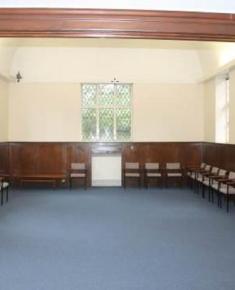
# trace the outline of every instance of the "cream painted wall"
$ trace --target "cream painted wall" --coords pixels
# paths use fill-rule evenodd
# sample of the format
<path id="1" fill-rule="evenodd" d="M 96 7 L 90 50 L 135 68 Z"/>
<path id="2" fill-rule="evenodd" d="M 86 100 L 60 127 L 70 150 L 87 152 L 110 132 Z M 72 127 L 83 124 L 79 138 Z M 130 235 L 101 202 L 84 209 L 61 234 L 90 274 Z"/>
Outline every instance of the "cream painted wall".
<path id="1" fill-rule="evenodd" d="M 215 142 L 215 98 L 216 94 L 215 89 L 215 79 L 211 79 L 203 84 L 204 90 L 204 99 L 205 103 L 204 108 L 204 119 L 205 137 L 205 141 L 210 142 Z"/>
<path id="2" fill-rule="evenodd" d="M 9 141 L 81 141 L 80 120 L 80 84 L 61 84 L 57 83 L 49 84 L 41 84 L 37 83 L 29 84 L 10 84 L 10 96 Z M 196 84 L 134 84 L 133 115 L 133 141 L 202 141 L 204 137 L 203 116 L 203 92 L 201 86 Z"/>
<path id="3" fill-rule="evenodd" d="M 233 68 L 230 72 L 230 82 L 229 80 L 230 88 L 230 123 L 229 121 L 230 126 L 229 130 L 230 136 L 230 143 L 235 144 L 235 68 Z"/>
<path id="4" fill-rule="evenodd" d="M 203 91 L 201 85 L 193 84 L 149 84 L 147 85 L 139 84 L 134 85 L 134 99 L 133 112 L 134 116 L 133 129 L 133 139 L 136 141 L 203 141 L 204 137 L 204 108 Z"/>
<path id="5" fill-rule="evenodd" d="M 91 47 L 81 47 L 78 45 L 83 45 L 84 41 L 77 42 L 77 47 L 49 47 L 43 46 L 43 39 L 40 47 L 19 47 L 15 53 L 12 62 L 11 71 L 11 75 L 16 75 L 17 71 L 21 71 L 23 77 L 22 82 L 30 83 L 37 82 L 41 83 L 66 82 L 110 82 L 115 76 L 120 82 L 149 83 L 161 82 L 174 83 L 188 83 L 195 82 L 203 77 L 199 58 L 196 49 L 190 48 L 175 48 L 174 44 L 169 44 L 169 48 L 157 48 L 157 49 L 141 47 L 100 47 L 100 45 L 105 45 L 106 41 L 98 41 Z M 120 44 L 125 45 L 125 41 Z M 109 41 L 107 45 L 112 45 Z"/>
<path id="6" fill-rule="evenodd" d="M 80 101 L 79 97 L 80 93 L 80 85 L 78 84 L 25 84 L 16 84 L 10 84 L 9 115 L 9 141 L 80 141 Z"/>
<path id="7" fill-rule="evenodd" d="M 5 81 L 1 79 L 0 80 L 0 142 L 4 142 L 8 141 L 8 83 Z"/>

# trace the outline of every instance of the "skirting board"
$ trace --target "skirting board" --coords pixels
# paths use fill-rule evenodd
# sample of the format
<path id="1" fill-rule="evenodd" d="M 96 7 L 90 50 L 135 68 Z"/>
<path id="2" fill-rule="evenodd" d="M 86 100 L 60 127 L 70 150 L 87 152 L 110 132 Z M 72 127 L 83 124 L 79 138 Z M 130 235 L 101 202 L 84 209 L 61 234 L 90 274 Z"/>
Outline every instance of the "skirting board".
<path id="1" fill-rule="evenodd" d="M 119 187 L 123 184 L 121 184 L 121 180 L 92 180 L 92 186 L 98 186 L 103 187 L 108 186 L 106 187 L 112 186 Z"/>

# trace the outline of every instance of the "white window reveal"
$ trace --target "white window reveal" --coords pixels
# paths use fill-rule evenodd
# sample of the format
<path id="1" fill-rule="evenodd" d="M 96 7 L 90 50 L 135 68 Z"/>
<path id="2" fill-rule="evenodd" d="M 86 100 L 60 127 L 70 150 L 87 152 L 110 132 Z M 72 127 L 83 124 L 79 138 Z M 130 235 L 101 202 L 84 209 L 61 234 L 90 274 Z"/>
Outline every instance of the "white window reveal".
<path id="1" fill-rule="evenodd" d="M 228 143 L 229 141 L 229 77 L 230 76 L 227 75 L 223 76 L 219 76 L 216 81 L 216 138 L 216 142 L 221 143 Z"/>

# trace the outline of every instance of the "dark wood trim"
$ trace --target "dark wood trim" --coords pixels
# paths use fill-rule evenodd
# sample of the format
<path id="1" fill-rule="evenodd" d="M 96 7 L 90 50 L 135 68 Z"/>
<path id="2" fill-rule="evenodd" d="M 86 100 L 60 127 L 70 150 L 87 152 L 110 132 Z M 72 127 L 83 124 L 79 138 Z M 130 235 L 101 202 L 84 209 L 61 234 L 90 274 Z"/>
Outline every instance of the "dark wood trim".
<path id="1" fill-rule="evenodd" d="M 207 163 L 217 167 L 227 169 L 225 170 L 235 171 L 235 144 L 228 144 L 218 143 L 204 142 L 203 145 L 203 161 Z"/>
<path id="2" fill-rule="evenodd" d="M 34 8 L 0 8 L 0 36 L 5 37 L 85 37 L 96 38 L 100 37 L 111 38 L 128 38 L 151 39 L 199 40 L 228 41 L 235 41 L 235 14 L 215 13 L 184 12 L 168 11 L 125 10 L 87 9 L 56 9 L 46 8 L 42 9 Z"/>

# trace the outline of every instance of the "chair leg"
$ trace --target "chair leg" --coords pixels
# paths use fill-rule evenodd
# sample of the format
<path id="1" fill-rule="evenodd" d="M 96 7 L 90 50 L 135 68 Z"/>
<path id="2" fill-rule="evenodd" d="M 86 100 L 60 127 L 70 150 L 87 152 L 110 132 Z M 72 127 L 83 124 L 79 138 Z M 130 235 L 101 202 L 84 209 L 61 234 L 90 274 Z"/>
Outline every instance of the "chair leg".
<path id="1" fill-rule="evenodd" d="M 226 209 L 228 213 L 229 211 L 229 206 L 230 198 L 228 193 L 226 196 Z"/>
<path id="2" fill-rule="evenodd" d="M 3 204 L 3 188 L 1 186 L 1 207 Z"/>
<path id="3" fill-rule="evenodd" d="M 200 185 L 202 186 L 202 198 L 205 198 L 205 188 L 204 184 Z"/>
<path id="4" fill-rule="evenodd" d="M 148 180 L 147 176 L 144 176 L 144 185 L 147 190 L 148 187 Z"/>
<path id="5" fill-rule="evenodd" d="M 6 191 L 6 202 L 8 202 L 9 198 L 9 190 L 7 186 Z"/>
<path id="6" fill-rule="evenodd" d="M 69 187 L 71 191 L 72 188 L 72 178 L 70 178 L 69 181 Z"/>
<path id="7" fill-rule="evenodd" d="M 219 202 L 219 206 L 221 209 L 223 205 L 222 201 L 223 199 L 222 198 L 222 194 L 220 193 L 218 193 Z"/>

